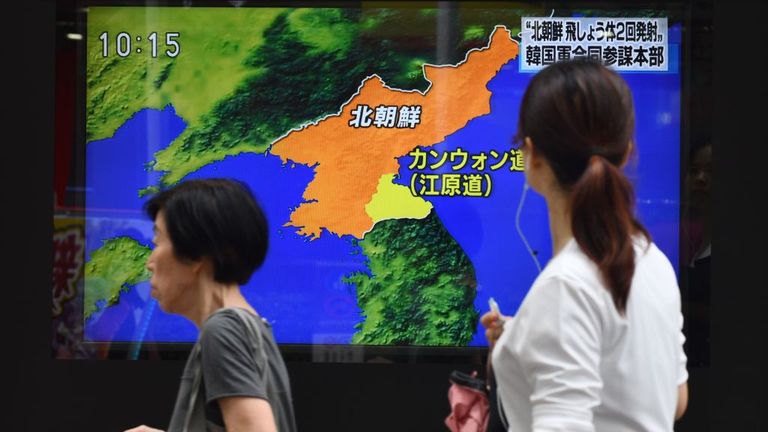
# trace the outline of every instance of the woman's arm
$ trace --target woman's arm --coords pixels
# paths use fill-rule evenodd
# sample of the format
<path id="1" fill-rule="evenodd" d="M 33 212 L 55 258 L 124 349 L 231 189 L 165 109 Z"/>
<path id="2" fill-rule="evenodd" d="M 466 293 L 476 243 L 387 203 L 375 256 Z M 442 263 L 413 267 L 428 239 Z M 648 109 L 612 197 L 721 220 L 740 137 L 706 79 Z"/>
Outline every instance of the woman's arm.
<path id="1" fill-rule="evenodd" d="M 275 416 L 271 406 L 267 399 L 266 378 L 255 364 L 251 347 L 252 341 L 248 340 L 241 321 L 234 311 L 225 311 L 213 315 L 209 318 L 201 335 L 203 376 L 208 403 L 218 402 L 227 432 L 276 432 Z"/>
<path id="2" fill-rule="evenodd" d="M 684 414 L 687 408 L 688 402 L 688 390 L 687 381 L 678 386 L 678 394 L 677 405 L 675 415 L 675 420 L 679 420 Z"/>
<path id="3" fill-rule="evenodd" d="M 575 285 L 560 278 L 545 278 L 532 288 L 525 300 L 526 304 L 516 315 L 514 334 L 509 337 L 502 337 L 498 343 L 505 343 L 505 349 L 515 353 L 522 373 L 531 386 L 530 401 L 533 431 L 595 432 L 593 409 L 601 404 L 601 391 L 603 384 L 600 372 L 602 329 L 600 318 L 601 297 L 594 295 L 592 290 Z"/>
<path id="4" fill-rule="evenodd" d="M 227 432 L 277 432 L 276 422 L 269 402 L 263 399 L 252 397 L 225 397 L 218 400 L 226 428 Z"/>
<path id="5" fill-rule="evenodd" d="M 678 349 L 679 354 L 678 367 L 678 393 L 677 404 L 675 412 L 675 420 L 679 420 L 684 414 L 687 408 L 688 402 L 688 389 L 687 382 L 688 378 L 687 365 L 687 357 L 684 350 L 684 346 L 686 338 L 682 331 L 683 325 L 683 316 L 681 312 L 679 315 L 679 345 Z"/>

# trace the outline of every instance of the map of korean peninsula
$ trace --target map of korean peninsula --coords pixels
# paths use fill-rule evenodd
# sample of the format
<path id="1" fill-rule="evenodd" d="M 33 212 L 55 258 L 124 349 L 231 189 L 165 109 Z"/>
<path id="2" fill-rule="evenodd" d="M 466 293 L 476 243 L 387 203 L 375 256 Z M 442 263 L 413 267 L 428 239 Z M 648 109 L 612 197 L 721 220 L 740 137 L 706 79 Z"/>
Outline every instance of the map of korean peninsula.
<path id="1" fill-rule="evenodd" d="M 431 205 L 418 197 L 413 197 L 407 187 L 391 183 L 399 168 L 397 158 L 407 154 L 416 148 L 435 145 L 462 128 L 471 120 L 490 113 L 491 93 L 486 86 L 505 64 L 518 56 L 519 48 L 506 26 L 495 26 L 487 46 L 467 52 L 465 59 L 454 65 L 423 65 L 423 74 L 430 85 L 424 92 L 391 88 L 376 74 L 363 79 L 358 91 L 336 113 L 288 132 L 273 143 L 269 152 L 281 158 L 283 163 L 291 162 L 313 167 L 316 175 L 303 193 L 304 201 L 294 209 L 285 225 L 299 228 L 298 233 L 311 239 L 319 238 L 323 229 L 338 236 L 350 235 L 361 240 L 379 221 L 404 217 L 419 219 L 427 216 Z M 402 214 L 403 203 L 411 214 Z M 399 215 L 392 209 L 396 206 L 401 208 Z"/>
<path id="2" fill-rule="evenodd" d="M 518 42 L 512 37 L 519 29 L 496 24 L 517 22 L 517 12 L 489 23 L 483 15 L 467 22 L 448 60 L 437 59 L 434 37 L 420 33 L 415 41 L 393 30 L 404 15 L 430 26 L 436 17 L 429 11 L 420 13 L 322 8 L 268 9 L 266 13 L 157 9 L 158 21 L 184 23 L 184 54 L 174 58 L 104 57 L 100 34 L 148 34 L 144 12 L 134 8 L 97 8 L 89 18 L 87 174 L 88 207 L 99 210 L 88 220 L 83 304 L 84 339 L 91 341 L 194 342 L 199 330 L 187 320 L 161 310 L 152 297 L 146 260 L 151 251 L 152 224 L 140 209 L 153 194 L 187 180 L 228 176 L 246 183 L 263 206 L 270 228 L 270 257 L 241 289 L 249 302 L 275 322 L 275 338 L 279 343 L 396 346 L 483 346 L 478 304 L 508 279 L 507 254 L 486 253 L 516 246 L 507 235 L 506 194 L 523 176 L 506 167 L 510 113 L 519 103 L 516 91 L 528 77 L 517 72 Z M 459 195 L 454 199 L 414 191 L 417 174 L 438 177 L 438 172 L 453 179 L 494 175 L 494 195 Z M 433 163 L 411 175 L 417 154 L 462 152 L 470 165 Z"/>

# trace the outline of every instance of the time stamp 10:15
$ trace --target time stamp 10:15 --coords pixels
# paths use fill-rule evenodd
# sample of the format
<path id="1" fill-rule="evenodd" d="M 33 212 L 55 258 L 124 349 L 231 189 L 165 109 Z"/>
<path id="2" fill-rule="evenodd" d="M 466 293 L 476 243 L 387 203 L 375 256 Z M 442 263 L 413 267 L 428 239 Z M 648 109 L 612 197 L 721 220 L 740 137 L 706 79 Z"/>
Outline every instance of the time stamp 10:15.
<path id="1" fill-rule="evenodd" d="M 147 52 L 155 59 L 159 55 L 164 55 L 173 58 L 178 56 L 181 50 L 181 46 L 179 40 L 180 32 L 168 32 L 161 34 L 154 32 L 147 35 L 146 39 L 141 36 L 132 37 L 128 32 L 119 32 L 112 41 L 110 35 L 107 31 L 101 33 L 98 38 L 102 41 L 102 57 L 108 57 L 113 53 L 121 57 L 127 57 L 132 53 L 141 54 Z M 161 35 L 165 35 L 163 42 Z M 146 51 L 143 47 L 147 47 Z"/>

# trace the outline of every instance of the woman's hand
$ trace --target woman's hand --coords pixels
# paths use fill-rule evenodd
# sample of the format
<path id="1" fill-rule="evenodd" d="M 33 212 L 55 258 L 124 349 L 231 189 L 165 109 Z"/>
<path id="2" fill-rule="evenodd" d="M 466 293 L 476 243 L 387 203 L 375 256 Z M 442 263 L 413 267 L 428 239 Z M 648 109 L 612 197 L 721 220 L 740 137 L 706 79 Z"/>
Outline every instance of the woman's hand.
<path id="1" fill-rule="evenodd" d="M 127 432 L 164 432 L 163 430 L 152 428 L 145 425 L 143 425 L 124 431 Z"/>
<path id="2" fill-rule="evenodd" d="M 504 322 L 511 317 L 500 315 L 498 312 L 490 311 L 484 314 L 481 318 L 481 323 L 486 329 L 485 334 L 491 348 L 492 348 L 501 335 L 503 328 Z"/>

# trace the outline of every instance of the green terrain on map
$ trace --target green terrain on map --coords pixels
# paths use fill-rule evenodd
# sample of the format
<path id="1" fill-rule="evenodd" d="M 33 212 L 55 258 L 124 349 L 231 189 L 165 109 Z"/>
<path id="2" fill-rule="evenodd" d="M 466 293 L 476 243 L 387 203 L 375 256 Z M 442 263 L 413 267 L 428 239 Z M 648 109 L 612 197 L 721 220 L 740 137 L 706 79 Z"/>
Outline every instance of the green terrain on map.
<path id="1" fill-rule="evenodd" d="M 92 314 L 119 302 L 120 294 L 126 291 L 132 286 L 150 278 L 150 274 L 146 269 L 146 262 L 151 252 L 149 248 L 128 237 L 119 237 L 105 241 L 103 245 L 92 253 L 90 259 L 85 266 L 85 281 L 84 316 L 86 320 L 90 318 Z"/>
<path id="2" fill-rule="evenodd" d="M 378 223 L 359 244 L 369 260 L 370 275 L 358 271 L 344 280 L 356 286 L 359 306 L 365 319 L 357 325 L 359 331 L 353 336 L 352 343 L 379 345 L 465 345 L 471 340 L 477 326 L 478 312 L 472 307 L 476 294 L 476 281 L 474 269 L 466 254 L 445 229 L 433 210 L 427 218 L 389 220 Z"/>

